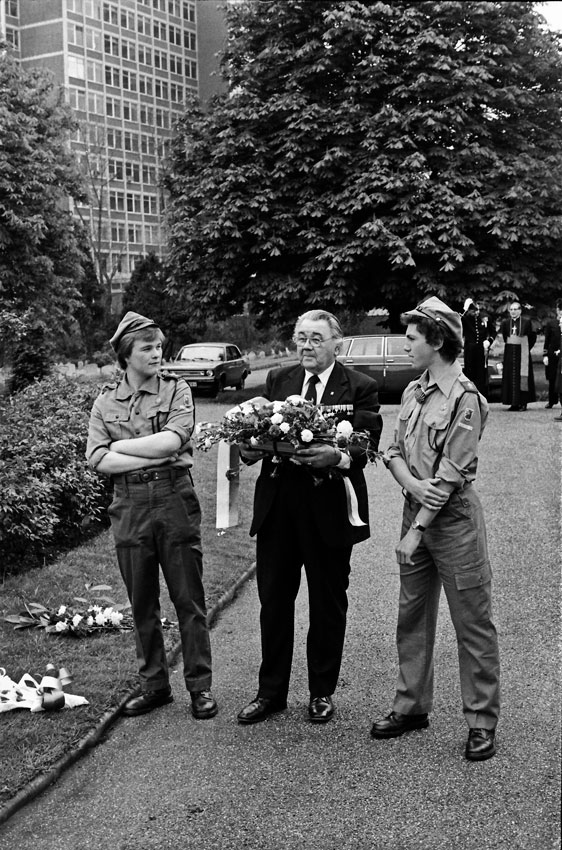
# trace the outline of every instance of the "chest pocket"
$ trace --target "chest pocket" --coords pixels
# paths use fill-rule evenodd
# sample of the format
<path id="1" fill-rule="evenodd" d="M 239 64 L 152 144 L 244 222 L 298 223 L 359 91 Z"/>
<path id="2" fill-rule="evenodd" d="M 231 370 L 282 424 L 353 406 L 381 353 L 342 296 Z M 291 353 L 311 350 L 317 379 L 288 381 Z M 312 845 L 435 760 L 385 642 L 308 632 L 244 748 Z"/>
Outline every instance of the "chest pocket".
<path id="1" fill-rule="evenodd" d="M 110 436 L 112 440 L 118 440 L 129 436 L 130 426 L 130 418 L 129 411 L 125 409 L 114 410 L 110 409 L 104 412 L 103 418 Z"/>
<path id="2" fill-rule="evenodd" d="M 437 413 L 428 413 L 424 418 L 424 424 L 427 434 L 427 441 L 431 450 L 440 453 L 443 449 L 451 419 L 450 421 L 450 416 Z"/>
<path id="3" fill-rule="evenodd" d="M 146 412 L 147 419 L 150 421 L 152 429 L 152 433 L 158 433 L 166 423 L 170 412 L 171 404 L 171 400 L 163 400 L 158 403 L 151 405 Z"/>

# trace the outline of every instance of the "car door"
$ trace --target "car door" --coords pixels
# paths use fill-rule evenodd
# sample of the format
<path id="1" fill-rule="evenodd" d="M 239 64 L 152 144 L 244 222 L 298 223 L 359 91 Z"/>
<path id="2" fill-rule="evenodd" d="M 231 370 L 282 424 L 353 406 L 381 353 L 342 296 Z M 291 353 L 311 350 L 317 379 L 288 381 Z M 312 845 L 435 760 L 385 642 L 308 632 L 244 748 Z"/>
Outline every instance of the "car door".
<path id="1" fill-rule="evenodd" d="M 227 345 L 227 385 L 236 385 L 241 379 L 244 367 L 243 361 L 240 352 L 236 346 L 232 345 Z"/>
<path id="2" fill-rule="evenodd" d="M 384 376 L 383 337 L 379 335 L 375 336 L 362 336 L 351 339 L 346 351 L 345 356 L 339 358 L 345 365 L 363 373 L 375 379 L 378 384 L 379 391 L 384 391 Z"/>
<path id="3" fill-rule="evenodd" d="M 385 342 L 384 359 L 384 386 L 385 392 L 401 394 L 407 385 L 413 380 L 419 376 L 420 372 L 419 368 L 413 368 L 410 357 L 404 351 L 404 346 L 406 339 L 404 335 L 389 335 L 383 338 Z"/>

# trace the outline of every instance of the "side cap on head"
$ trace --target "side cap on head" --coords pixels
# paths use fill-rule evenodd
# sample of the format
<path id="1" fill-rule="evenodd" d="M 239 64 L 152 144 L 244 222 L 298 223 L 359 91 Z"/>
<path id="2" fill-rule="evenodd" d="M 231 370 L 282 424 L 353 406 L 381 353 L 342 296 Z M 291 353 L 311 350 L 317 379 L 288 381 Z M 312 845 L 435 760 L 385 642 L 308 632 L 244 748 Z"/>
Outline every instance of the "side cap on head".
<path id="1" fill-rule="evenodd" d="M 150 319 L 135 312 L 128 311 L 119 324 L 114 334 L 109 341 L 115 352 L 121 339 L 125 334 L 141 330 L 145 328 L 153 327 L 157 327 L 156 323 Z"/>
<path id="2" fill-rule="evenodd" d="M 405 314 L 406 321 L 411 316 L 429 318 L 433 320 L 438 324 L 445 326 L 461 341 L 463 336 L 462 329 L 462 323 L 460 314 L 450 308 L 436 296 L 432 296 L 419 304 L 414 310 L 407 311 Z"/>

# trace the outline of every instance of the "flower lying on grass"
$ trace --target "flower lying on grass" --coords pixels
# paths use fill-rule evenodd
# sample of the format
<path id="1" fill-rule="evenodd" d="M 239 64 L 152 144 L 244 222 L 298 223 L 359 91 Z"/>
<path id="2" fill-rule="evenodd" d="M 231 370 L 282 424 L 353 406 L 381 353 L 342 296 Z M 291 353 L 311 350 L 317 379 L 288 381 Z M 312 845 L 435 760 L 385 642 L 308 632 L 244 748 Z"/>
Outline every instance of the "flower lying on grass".
<path id="1" fill-rule="evenodd" d="M 282 401 L 270 401 L 261 397 L 249 400 L 228 411 L 219 423 L 197 423 L 195 446 L 205 452 L 222 439 L 230 443 L 244 443 L 253 448 L 275 454 L 291 452 L 315 442 L 323 442 L 345 451 L 354 445 L 361 448 L 372 461 L 376 460 L 378 453 L 369 448 L 369 433 L 365 431 L 355 431 L 349 420 L 341 418 L 342 414 L 315 404 L 299 396 L 293 395 Z"/>
<path id="2" fill-rule="evenodd" d="M 85 607 L 61 605 L 56 609 L 49 609 L 41 604 L 24 602 L 24 611 L 4 617 L 5 621 L 14 624 L 14 629 L 43 628 L 48 633 L 69 636 L 82 637 L 101 632 L 124 631 L 133 629 L 133 620 L 129 611 L 130 603 L 116 604 L 106 597 L 100 597 L 94 602 L 90 603 L 82 597 L 74 597 L 75 601 L 83 603 Z M 175 625 L 164 617 L 161 624 L 165 629 Z M 104 584 L 89 589 L 95 591 L 112 589 Z M 96 604 L 100 602 L 109 603 L 104 605 Z"/>

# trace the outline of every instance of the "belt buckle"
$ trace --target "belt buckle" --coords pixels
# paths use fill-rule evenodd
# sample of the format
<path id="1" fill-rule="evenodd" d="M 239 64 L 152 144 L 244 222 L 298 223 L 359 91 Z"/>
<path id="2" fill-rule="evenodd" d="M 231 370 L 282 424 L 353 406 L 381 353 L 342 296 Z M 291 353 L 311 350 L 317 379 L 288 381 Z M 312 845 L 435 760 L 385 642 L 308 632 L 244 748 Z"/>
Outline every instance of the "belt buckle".
<path id="1" fill-rule="evenodd" d="M 149 471 L 143 471 L 140 473 L 140 477 L 141 481 L 146 482 L 150 481 L 152 479 L 153 475 L 154 474 Z"/>

